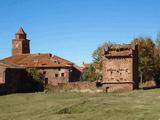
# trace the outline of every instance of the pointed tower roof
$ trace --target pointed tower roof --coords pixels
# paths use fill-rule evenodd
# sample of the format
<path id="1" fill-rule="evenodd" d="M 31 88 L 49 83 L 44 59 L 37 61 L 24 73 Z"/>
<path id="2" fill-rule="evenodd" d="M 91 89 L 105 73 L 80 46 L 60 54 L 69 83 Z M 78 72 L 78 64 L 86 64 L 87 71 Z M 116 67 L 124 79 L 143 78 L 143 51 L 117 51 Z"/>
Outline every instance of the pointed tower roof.
<path id="1" fill-rule="evenodd" d="M 17 30 L 16 34 L 22 34 L 26 35 L 26 34 L 21 26 L 18 31 Z"/>

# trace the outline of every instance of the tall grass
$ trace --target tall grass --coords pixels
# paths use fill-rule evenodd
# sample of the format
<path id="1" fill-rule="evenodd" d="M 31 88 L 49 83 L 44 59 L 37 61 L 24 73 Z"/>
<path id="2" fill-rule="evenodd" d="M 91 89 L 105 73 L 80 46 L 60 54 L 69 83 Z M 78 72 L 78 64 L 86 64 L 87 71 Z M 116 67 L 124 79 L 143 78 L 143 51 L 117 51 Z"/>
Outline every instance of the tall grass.
<path id="1" fill-rule="evenodd" d="M 159 120 L 160 118 L 160 90 L 158 89 L 156 90 L 149 90 L 145 91 L 141 90 L 127 93 L 111 93 L 107 94 L 103 93 L 86 93 L 66 92 L 47 92 L 23 94 L 15 94 L 3 96 L 0 96 L 0 120 Z"/>

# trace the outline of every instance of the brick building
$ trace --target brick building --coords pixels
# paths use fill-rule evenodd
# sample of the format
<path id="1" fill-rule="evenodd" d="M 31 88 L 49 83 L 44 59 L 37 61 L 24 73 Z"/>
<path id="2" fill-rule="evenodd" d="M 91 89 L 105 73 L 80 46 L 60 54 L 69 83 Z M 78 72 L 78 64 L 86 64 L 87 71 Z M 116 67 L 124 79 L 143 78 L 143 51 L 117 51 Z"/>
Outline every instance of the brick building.
<path id="1" fill-rule="evenodd" d="M 46 85 L 49 84 L 55 86 L 59 84 L 57 83 L 65 83 L 70 82 L 79 81 L 80 76 L 81 72 L 75 67 L 75 64 L 69 61 L 55 55 L 49 54 L 51 53 L 43 54 L 39 53 L 35 54 L 31 54 L 30 51 L 30 40 L 27 39 L 27 35 L 22 28 L 20 28 L 15 35 L 15 37 L 12 41 L 12 56 L 5 58 L 2 60 L 6 63 L 14 64 L 20 68 L 36 68 L 43 73 L 44 77 L 44 81 Z M 5 78 L 2 78 L 4 72 L 2 67 L 0 67 L 0 82 L 4 83 L 3 82 Z"/>
<path id="2" fill-rule="evenodd" d="M 14 92 L 18 91 L 18 83 L 20 80 L 20 78 L 22 74 L 21 74 L 23 70 L 24 69 L 14 64 L 4 61 L 1 60 L 0 63 L 0 94 Z"/>
<path id="3" fill-rule="evenodd" d="M 138 88 L 138 82 L 139 84 L 138 77 L 138 49 L 137 45 L 129 44 L 125 44 L 121 45 L 112 45 L 108 46 L 104 49 L 103 62 L 103 86 L 108 92 L 113 91 L 126 91 Z"/>

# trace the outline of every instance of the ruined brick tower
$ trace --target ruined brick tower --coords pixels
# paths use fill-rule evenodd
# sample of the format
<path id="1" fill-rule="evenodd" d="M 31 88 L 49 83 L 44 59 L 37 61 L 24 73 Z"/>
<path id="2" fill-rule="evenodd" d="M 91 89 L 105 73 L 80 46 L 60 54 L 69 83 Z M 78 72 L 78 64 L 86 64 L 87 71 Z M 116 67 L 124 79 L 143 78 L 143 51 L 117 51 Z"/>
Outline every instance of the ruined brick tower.
<path id="1" fill-rule="evenodd" d="M 137 45 L 129 44 L 124 44 L 122 45 L 112 45 L 108 46 L 104 49 L 103 62 L 103 86 L 106 90 L 108 92 L 112 91 L 127 90 L 125 91 L 131 90 L 135 88 L 138 88 L 138 47 Z"/>
<path id="2" fill-rule="evenodd" d="M 22 27 L 21 26 L 15 35 L 15 37 L 12 41 L 12 54 L 13 56 L 17 55 L 28 54 L 30 53 L 30 40 L 27 39 L 27 35 L 24 31 Z"/>

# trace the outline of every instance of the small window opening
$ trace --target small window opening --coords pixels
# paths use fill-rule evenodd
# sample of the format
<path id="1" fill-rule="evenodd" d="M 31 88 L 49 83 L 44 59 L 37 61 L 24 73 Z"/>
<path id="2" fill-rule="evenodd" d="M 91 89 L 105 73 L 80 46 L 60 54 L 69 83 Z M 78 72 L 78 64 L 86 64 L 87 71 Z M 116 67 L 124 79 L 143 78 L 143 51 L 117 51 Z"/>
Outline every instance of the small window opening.
<path id="1" fill-rule="evenodd" d="M 46 71 L 43 71 L 43 74 L 46 75 Z"/>
<path id="2" fill-rule="evenodd" d="M 48 78 L 45 78 L 45 85 L 49 84 L 48 83 Z"/>
<path id="3" fill-rule="evenodd" d="M 64 77 L 64 73 L 61 73 L 61 77 Z"/>
<path id="4" fill-rule="evenodd" d="M 56 79 L 58 76 L 58 74 L 55 74 Z"/>

